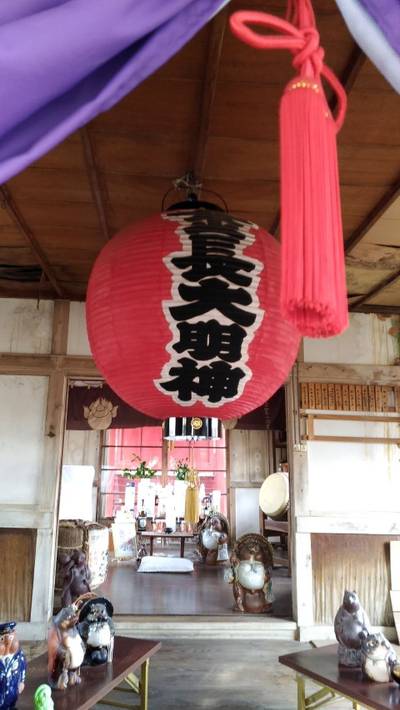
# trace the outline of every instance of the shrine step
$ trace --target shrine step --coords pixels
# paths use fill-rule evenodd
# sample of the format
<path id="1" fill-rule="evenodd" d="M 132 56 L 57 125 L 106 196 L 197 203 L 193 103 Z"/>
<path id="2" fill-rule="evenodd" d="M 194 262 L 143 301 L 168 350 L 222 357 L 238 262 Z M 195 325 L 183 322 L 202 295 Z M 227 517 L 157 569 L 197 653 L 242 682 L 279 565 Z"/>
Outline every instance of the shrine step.
<path id="1" fill-rule="evenodd" d="M 174 616 L 151 616 L 115 615 L 113 618 L 117 634 L 142 638 L 173 639 L 274 639 L 295 640 L 297 636 L 297 626 L 294 621 L 266 616 L 201 616 L 196 617 Z"/>

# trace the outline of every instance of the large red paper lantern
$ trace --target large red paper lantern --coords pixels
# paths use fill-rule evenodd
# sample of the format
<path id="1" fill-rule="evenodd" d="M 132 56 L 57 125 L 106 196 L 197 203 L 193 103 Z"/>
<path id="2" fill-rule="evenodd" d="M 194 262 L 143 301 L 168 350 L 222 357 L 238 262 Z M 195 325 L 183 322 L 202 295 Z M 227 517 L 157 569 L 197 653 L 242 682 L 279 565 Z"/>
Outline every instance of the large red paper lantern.
<path id="1" fill-rule="evenodd" d="M 280 259 L 278 243 L 256 224 L 235 218 L 219 210 L 199 207 L 171 210 L 125 228 L 105 246 L 96 261 L 90 278 L 87 299 L 87 320 L 89 340 L 96 364 L 107 382 L 118 395 L 135 408 L 151 416 L 163 419 L 173 416 L 214 416 L 224 419 L 239 417 L 264 403 L 285 380 L 296 357 L 299 341 L 298 331 L 281 317 L 279 307 Z"/>

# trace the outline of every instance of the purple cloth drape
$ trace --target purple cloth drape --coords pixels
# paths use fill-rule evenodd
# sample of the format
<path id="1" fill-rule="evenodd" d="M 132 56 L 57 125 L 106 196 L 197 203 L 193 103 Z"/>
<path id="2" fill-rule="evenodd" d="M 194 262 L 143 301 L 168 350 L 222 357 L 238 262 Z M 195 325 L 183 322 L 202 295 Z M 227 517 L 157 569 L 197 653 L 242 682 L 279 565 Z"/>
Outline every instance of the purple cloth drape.
<path id="1" fill-rule="evenodd" d="M 400 0 L 360 0 L 361 3 L 378 25 L 388 41 L 395 51 L 400 55 Z"/>
<path id="2" fill-rule="evenodd" d="M 395 90 L 400 94 L 400 55 L 395 51 L 378 25 L 359 0 L 335 0 L 351 33 L 356 41 L 365 53 Z"/>
<path id="3" fill-rule="evenodd" d="M 71 133 L 100 113 L 110 108 L 171 57 L 225 4 L 228 0 L 0 0 L 0 183 L 12 177 L 49 150 Z"/>

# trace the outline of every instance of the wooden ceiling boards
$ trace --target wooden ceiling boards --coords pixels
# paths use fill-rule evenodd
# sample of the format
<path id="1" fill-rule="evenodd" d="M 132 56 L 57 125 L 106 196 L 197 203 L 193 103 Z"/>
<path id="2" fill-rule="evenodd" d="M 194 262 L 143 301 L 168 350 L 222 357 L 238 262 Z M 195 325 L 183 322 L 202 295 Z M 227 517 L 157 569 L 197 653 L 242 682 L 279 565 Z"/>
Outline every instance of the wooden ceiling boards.
<path id="1" fill-rule="evenodd" d="M 104 113 L 9 182 L 0 200 L 0 264 L 41 265 L 45 274 L 40 284 L 0 281 L 0 295 L 84 299 L 91 266 L 103 245 L 120 227 L 160 211 L 162 198 L 175 179 L 192 170 L 200 177 L 204 187 L 222 194 L 232 213 L 252 220 L 279 235 L 279 173 L 278 104 L 285 84 L 293 74 L 290 54 L 282 51 L 255 51 L 232 36 L 226 23 L 230 13 L 238 9 L 258 9 L 282 15 L 283 1 L 234 0 L 181 51 L 111 110 Z M 400 313 L 400 98 L 355 45 L 333 0 L 315 0 L 314 4 L 327 62 L 344 82 L 348 93 L 348 114 L 338 140 L 344 229 L 346 243 L 349 302 L 352 309 Z"/>

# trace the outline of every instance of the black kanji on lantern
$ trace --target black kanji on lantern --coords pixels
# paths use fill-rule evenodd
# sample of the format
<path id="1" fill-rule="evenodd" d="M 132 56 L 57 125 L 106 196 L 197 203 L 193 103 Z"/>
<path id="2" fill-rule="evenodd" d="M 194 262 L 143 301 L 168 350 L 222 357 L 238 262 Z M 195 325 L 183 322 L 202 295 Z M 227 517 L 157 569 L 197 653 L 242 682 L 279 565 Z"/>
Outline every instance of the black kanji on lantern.
<path id="1" fill-rule="evenodd" d="M 164 312 L 173 336 L 168 348 L 172 358 L 163 368 L 161 379 L 154 382 L 164 394 L 170 393 L 175 402 L 190 403 L 200 400 L 211 406 L 237 398 L 252 375 L 246 364 L 248 357 L 248 347 L 263 317 L 257 294 L 260 273 L 263 267 L 260 261 L 242 252 L 255 241 L 254 224 L 239 220 L 219 211 L 200 209 L 167 214 L 163 218 L 179 223 L 176 231 L 182 243 L 182 251 L 171 254 L 164 260 L 173 276 L 172 299 L 163 303 Z M 177 358 L 185 353 L 185 357 Z"/>
<path id="2" fill-rule="evenodd" d="M 254 270 L 255 265 L 243 259 L 235 257 L 235 244 L 241 240 L 218 239 L 213 235 L 205 235 L 203 240 L 199 240 L 194 237 L 191 238 L 192 244 L 192 254 L 185 257 L 177 257 L 172 259 L 172 263 L 178 268 L 183 270 L 183 277 L 187 280 L 193 282 L 199 282 L 202 278 L 219 275 L 225 278 L 230 282 L 239 286 L 249 286 L 252 278 L 240 272 L 248 273 Z"/>
<path id="3" fill-rule="evenodd" d="M 180 400 L 186 402 L 191 400 L 193 393 L 203 397 L 207 397 L 210 403 L 219 403 L 222 398 L 231 398 L 237 395 L 240 379 L 244 377 L 245 373 L 238 367 L 234 368 L 229 364 L 225 362 L 212 362 L 211 365 L 204 365 L 198 368 L 196 362 L 189 358 L 182 358 L 178 360 L 178 365 L 170 368 L 169 374 L 174 378 L 167 382 L 162 383 L 161 386 L 167 391 L 176 392 Z"/>
<path id="4" fill-rule="evenodd" d="M 170 308 L 170 312 L 172 316 L 176 321 L 188 320 L 197 316 L 202 315 L 215 309 L 227 318 L 236 323 L 243 326 L 249 326 L 253 324 L 257 316 L 236 305 L 249 306 L 252 302 L 252 298 L 248 291 L 242 288 L 230 288 L 226 282 L 220 279 L 214 278 L 202 279 L 197 286 L 181 284 L 178 289 L 180 295 L 183 301 L 189 302 L 188 305 L 175 306 Z"/>
<path id="5" fill-rule="evenodd" d="M 179 331 L 180 337 L 179 341 L 172 346 L 179 354 L 186 351 L 196 360 L 211 360 L 217 357 L 224 361 L 233 362 L 240 360 L 243 340 L 246 335 L 246 330 L 238 325 L 234 324 L 228 325 L 219 324 L 215 319 L 206 322 L 202 321 L 198 321 L 194 323 L 186 322 L 179 323 L 177 327 Z"/>

